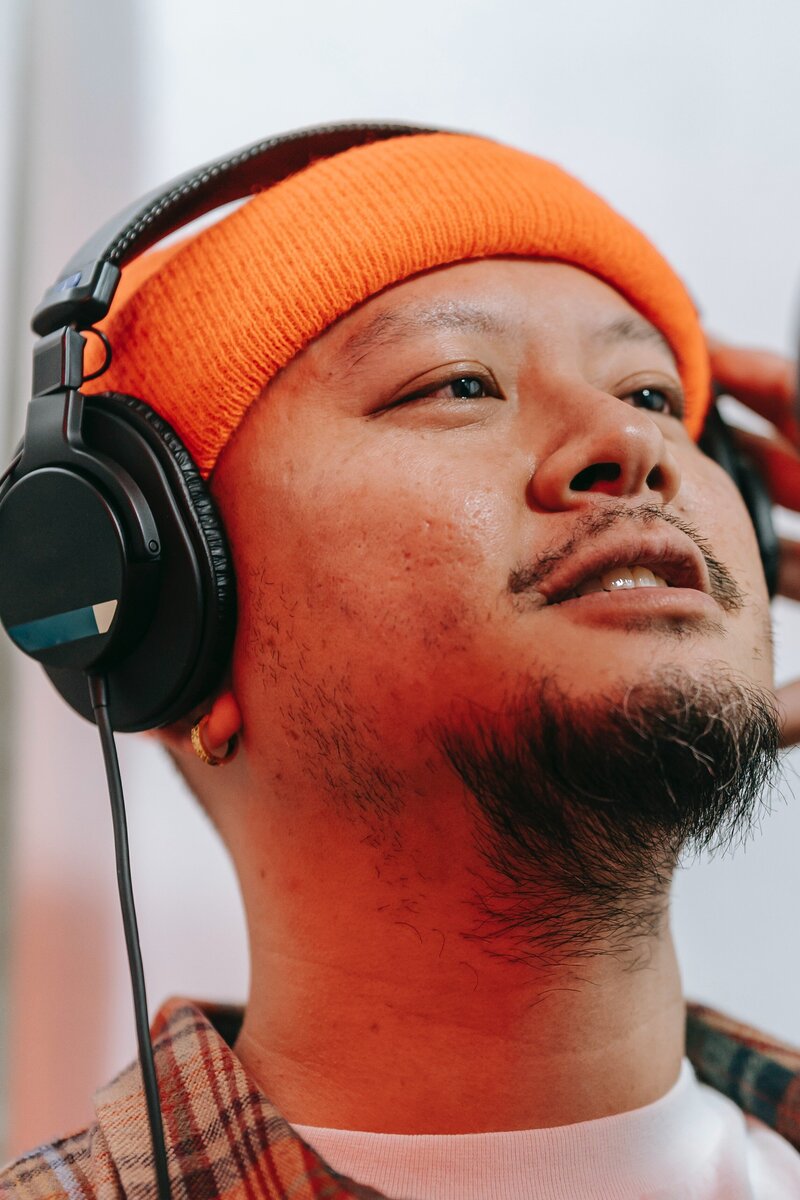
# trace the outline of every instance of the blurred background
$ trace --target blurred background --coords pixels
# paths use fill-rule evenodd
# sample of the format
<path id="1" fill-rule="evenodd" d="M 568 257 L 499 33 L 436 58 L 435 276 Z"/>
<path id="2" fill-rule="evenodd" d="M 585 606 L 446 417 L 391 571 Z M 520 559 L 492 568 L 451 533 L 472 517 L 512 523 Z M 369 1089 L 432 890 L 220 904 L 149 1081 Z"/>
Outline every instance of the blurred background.
<path id="1" fill-rule="evenodd" d="M 337 119 L 390 118 L 475 130 L 552 158 L 583 179 L 648 233 L 686 280 L 712 331 L 731 340 L 795 353 L 800 276 L 800 152 L 798 148 L 800 8 L 793 0 L 559 0 L 404 0 L 398 7 L 364 0 L 297 0 L 291 5 L 259 0 L 2 0 L 0 7 L 0 435 L 3 463 L 21 432 L 30 373 L 29 315 L 43 290 L 82 241 L 134 196 L 201 162 L 271 133 Z M 0 658 L 0 1159 L 91 1119 L 91 1092 L 135 1055 L 135 1040 L 115 882 L 108 806 L 97 733 L 61 705 L 33 664 L 9 653 L 3 639 Z M 145 738 L 120 738 L 136 890 L 151 1012 L 169 995 L 242 1001 L 247 989 L 246 939 L 234 877 L 216 838 L 164 759 Z M 792 796 L 797 772 L 789 757 L 783 794 L 758 839 L 732 857 L 698 862 L 681 871 L 675 885 L 675 925 L 687 993 L 800 1044 L 800 962 L 797 927 L 800 814 Z M 800 675 L 800 616 L 795 605 L 774 603 L 779 681 Z M 800 533 L 797 519 L 782 515 L 782 529 Z"/>

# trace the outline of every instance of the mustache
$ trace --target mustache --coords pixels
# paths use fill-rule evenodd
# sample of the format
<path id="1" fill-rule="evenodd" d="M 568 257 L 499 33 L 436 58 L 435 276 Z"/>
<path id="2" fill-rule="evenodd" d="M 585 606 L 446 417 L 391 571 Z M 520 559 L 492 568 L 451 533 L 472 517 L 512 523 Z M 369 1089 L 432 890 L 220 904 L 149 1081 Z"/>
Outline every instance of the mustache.
<path id="1" fill-rule="evenodd" d="M 557 547 L 552 547 L 542 553 L 534 563 L 515 569 L 510 573 L 508 587 L 512 594 L 520 594 L 530 590 L 537 590 L 553 571 L 587 539 L 618 525 L 634 524 L 642 528 L 649 528 L 660 523 L 672 526 L 691 539 L 700 551 L 707 566 L 712 596 L 725 611 L 739 611 L 745 606 L 746 597 L 727 567 L 716 557 L 707 541 L 694 526 L 670 512 L 655 505 L 643 504 L 633 508 L 624 504 L 610 504 L 597 511 L 581 515 L 567 539 Z"/>

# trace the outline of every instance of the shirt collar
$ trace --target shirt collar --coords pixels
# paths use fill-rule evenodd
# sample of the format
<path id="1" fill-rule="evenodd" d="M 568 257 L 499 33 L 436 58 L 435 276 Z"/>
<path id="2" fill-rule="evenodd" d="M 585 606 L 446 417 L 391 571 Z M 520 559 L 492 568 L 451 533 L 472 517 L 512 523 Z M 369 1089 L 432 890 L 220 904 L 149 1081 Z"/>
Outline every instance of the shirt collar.
<path id="1" fill-rule="evenodd" d="M 297 1200 L 323 1196 L 330 1199 L 385 1200 L 383 1194 L 339 1174 L 304 1141 L 252 1081 L 231 1049 L 243 1020 L 241 1008 L 171 999 L 160 1009 L 153 1026 L 156 1068 L 160 1087 L 170 1174 L 175 1194 L 202 1197 Z M 800 1053 L 708 1009 L 690 1004 L 688 1016 L 688 1052 L 699 1076 L 800 1147 Z M 107 1169 L 118 1172 L 124 1195 L 151 1195 L 154 1179 L 150 1138 L 140 1069 L 136 1062 L 95 1095 L 95 1107 L 112 1161 Z"/>
<path id="2" fill-rule="evenodd" d="M 382 1194 L 336 1173 L 293 1129 L 248 1076 L 223 1035 L 233 1041 L 241 1021 L 241 1010 L 209 1005 L 202 1008 L 184 999 L 169 1000 L 158 1013 L 153 1028 L 154 1054 L 160 1092 L 170 1177 L 174 1196 L 236 1198 L 309 1200 L 314 1197 L 384 1200 Z M 152 1192 L 154 1176 L 150 1138 L 140 1069 L 137 1061 L 95 1094 L 95 1110 L 125 1196 L 144 1196 Z"/>

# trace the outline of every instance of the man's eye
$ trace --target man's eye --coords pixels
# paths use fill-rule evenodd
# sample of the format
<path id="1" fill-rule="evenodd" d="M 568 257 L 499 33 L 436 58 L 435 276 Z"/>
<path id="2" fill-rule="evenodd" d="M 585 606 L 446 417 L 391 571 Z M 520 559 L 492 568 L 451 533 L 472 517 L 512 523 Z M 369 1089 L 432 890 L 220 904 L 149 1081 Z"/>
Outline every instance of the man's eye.
<path id="1" fill-rule="evenodd" d="M 636 406 L 651 411 L 674 416 L 680 418 L 683 412 L 682 398 L 670 389 L 657 387 L 641 387 L 627 394 Z"/>
<path id="2" fill-rule="evenodd" d="M 480 376 L 470 375 L 462 375 L 417 391 L 403 398 L 406 401 L 421 399 L 445 399 L 468 400 L 485 398 L 490 396 L 497 397 L 498 393 L 496 386 L 491 381 Z"/>
<path id="3" fill-rule="evenodd" d="M 451 389 L 455 397 L 461 399 L 471 399 L 481 397 L 488 394 L 484 380 L 475 376 L 464 376 L 451 381 L 445 385 L 445 389 Z"/>

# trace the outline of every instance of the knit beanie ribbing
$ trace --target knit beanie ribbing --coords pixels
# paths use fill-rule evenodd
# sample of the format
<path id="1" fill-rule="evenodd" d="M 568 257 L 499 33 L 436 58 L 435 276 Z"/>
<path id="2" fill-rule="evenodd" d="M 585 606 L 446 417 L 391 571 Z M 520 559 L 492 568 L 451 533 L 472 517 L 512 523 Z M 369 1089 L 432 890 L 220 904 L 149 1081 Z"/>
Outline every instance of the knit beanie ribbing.
<path id="1" fill-rule="evenodd" d="M 111 368 L 84 390 L 125 392 L 142 398 L 175 428 L 206 478 L 249 407 L 279 370 L 339 317 L 388 286 L 432 268 L 456 262 L 502 255 L 556 260 L 582 268 L 605 281 L 663 333 L 674 352 L 686 394 L 686 426 L 693 437 L 699 436 L 709 401 L 709 371 L 705 342 L 692 301 L 675 273 L 645 237 L 592 192 L 551 163 L 481 138 L 448 133 L 403 137 L 359 147 L 318 162 L 258 195 L 222 220 L 185 241 L 145 256 L 126 268 L 110 315 L 102 325 L 114 350 Z M 87 347 L 88 372 L 98 365 L 94 348 Z"/>

